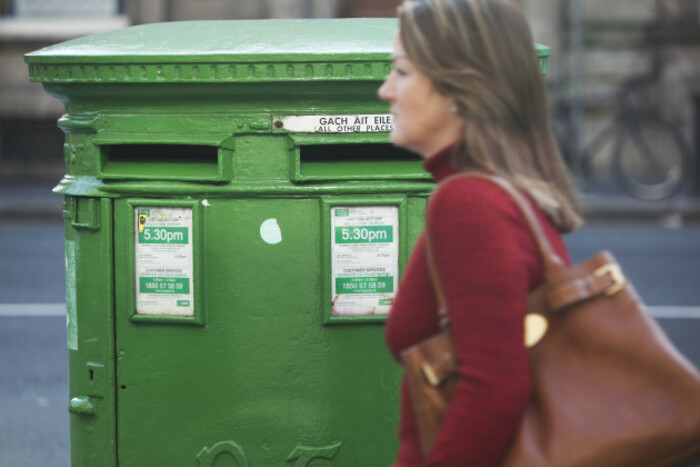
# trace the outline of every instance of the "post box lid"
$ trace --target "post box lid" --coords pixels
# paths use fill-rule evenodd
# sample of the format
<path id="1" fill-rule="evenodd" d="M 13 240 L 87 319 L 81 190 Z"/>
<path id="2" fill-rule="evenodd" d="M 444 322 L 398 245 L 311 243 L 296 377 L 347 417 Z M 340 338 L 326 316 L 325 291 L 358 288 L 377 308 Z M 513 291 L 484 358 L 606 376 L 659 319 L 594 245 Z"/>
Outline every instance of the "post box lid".
<path id="1" fill-rule="evenodd" d="M 190 21 L 146 24 L 83 37 L 44 48 L 26 55 L 31 81 L 44 83 L 203 82 L 261 82 L 351 80 L 370 81 L 383 80 L 391 69 L 390 56 L 398 23 L 394 18 L 349 18 L 344 19 Z M 544 73 L 549 48 L 535 45 Z"/>
<path id="2" fill-rule="evenodd" d="M 141 25 L 79 38 L 44 48 L 26 55 L 32 80 L 42 82 L 129 82 L 188 81 L 192 82 L 273 81 L 361 77 L 381 79 L 386 75 L 385 65 L 375 70 L 372 64 L 389 62 L 393 38 L 398 25 L 397 19 L 379 18 L 342 19 L 188 21 Z M 363 66 L 357 69 L 350 66 L 361 62 Z M 343 64 L 339 69 L 328 64 Z M 324 70 L 316 69 L 322 62 Z"/>

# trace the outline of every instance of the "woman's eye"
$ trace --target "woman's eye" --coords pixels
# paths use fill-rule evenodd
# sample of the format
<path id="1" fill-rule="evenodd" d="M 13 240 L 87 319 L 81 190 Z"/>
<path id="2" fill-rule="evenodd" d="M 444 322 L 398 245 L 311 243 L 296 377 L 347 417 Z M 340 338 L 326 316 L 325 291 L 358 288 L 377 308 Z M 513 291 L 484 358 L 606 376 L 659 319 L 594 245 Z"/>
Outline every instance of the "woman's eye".
<path id="1" fill-rule="evenodd" d="M 407 72 L 401 68 L 395 67 L 394 70 L 396 71 L 397 75 L 402 76 L 402 77 L 407 75 Z"/>

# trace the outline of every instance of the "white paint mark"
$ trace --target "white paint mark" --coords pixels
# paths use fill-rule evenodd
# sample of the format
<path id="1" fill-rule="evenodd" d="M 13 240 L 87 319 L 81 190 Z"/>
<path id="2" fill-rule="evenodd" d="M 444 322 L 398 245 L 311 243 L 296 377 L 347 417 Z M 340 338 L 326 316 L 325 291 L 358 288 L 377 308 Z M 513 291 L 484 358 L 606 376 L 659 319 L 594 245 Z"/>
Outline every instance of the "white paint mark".
<path id="1" fill-rule="evenodd" d="M 655 318 L 660 319 L 700 319 L 700 307 L 678 306 L 654 306 L 649 308 L 648 306 L 649 314 Z"/>
<path id="2" fill-rule="evenodd" d="M 0 317 L 55 317 L 66 316 L 66 305 L 62 303 L 60 304 L 26 304 L 0 304 Z"/>
<path id="3" fill-rule="evenodd" d="M 211 205 L 208 201 L 207 199 L 203 199 L 201 203 L 204 207 L 210 207 Z"/>
<path id="4" fill-rule="evenodd" d="M 272 245 L 280 243 L 282 239 L 281 231 L 276 218 L 266 219 L 261 225 L 260 228 L 260 235 L 263 240 L 267 243 Z"/>

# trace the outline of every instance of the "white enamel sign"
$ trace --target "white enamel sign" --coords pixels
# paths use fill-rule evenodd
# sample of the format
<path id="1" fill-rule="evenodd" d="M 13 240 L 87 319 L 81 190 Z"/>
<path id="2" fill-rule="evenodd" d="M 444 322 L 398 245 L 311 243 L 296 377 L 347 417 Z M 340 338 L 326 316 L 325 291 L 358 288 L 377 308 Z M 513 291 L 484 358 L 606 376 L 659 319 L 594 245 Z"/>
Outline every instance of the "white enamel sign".
<path id="1" fill-rule="evenodd" d="M 389 313 L 398 287 L 398 238 L 398 206 L 352 206 L 350 207 L 332 207 L 331 212 L 331 260 L 332 316 L 380 315 Z"/>
<path id="2" fill-rule="evenodd" d="M 391 114 L 362 114 L 358 115 L 324 115 L 290 116 L 281 119 L 283 129 L 294 132 L 311 133 L 358 133 L 387 132 L 391 131 L 393 127 Z"/>
<path id="3" fill-rule="evenodd" d="M 192 316 L 194 311 L 192 226 L 192 209 L 173 207 L 136 207 L 134 211 L 135 233 L 135 268 L 136 310 L 137 314 L 160 315 Z"/>

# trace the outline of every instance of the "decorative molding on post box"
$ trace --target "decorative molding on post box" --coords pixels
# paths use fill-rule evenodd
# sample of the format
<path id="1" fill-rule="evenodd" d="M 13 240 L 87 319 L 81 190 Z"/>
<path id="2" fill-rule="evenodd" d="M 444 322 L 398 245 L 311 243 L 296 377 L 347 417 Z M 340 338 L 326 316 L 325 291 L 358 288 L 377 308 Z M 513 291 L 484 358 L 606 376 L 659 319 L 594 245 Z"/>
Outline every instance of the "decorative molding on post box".
<path id="1" fill-rule="evenodd" d="M 265 83 L 321 81 L 382 81 L 392 69 L 388 59 L 379 61 L 307 62 L 290 63 L 286 62 L 269 62 L 236 64 L 224 63 L 187 63 L 145 64 L 133 63 L 93 64 L 29 64 L 29 74 L 31 81 L 46 83 L 164 83 L 168 82 L 187 83 Z"/>

